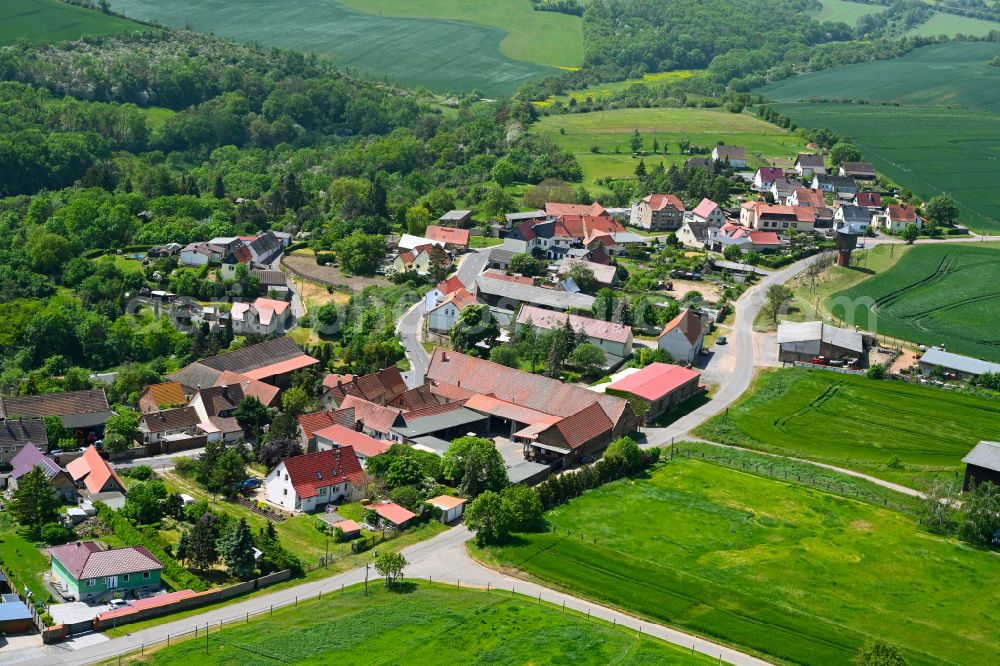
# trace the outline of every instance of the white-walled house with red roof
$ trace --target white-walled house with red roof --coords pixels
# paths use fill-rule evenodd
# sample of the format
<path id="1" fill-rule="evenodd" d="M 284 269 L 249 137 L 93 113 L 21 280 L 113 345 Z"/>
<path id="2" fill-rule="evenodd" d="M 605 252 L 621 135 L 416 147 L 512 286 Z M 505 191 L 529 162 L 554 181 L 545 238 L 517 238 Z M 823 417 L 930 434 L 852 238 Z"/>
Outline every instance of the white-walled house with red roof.
<path id="1" fill-rule="evenodd" d="M 689 309 L 683 311 L 675 318 L 666 324 L 657 341 L 657 348 L 668 352 L 673 360 L 679 363 L 693 364 L 702 347 L 706 330 L 706 320 L 704 316 L 693 310 Z"/>
<path id="2" fill-rule="evenodd" d="M 286 458 L 267 474 L 264 483 L 265 497 L 267 501 L 290 511 L 311 512 L 329 503 L 355 500 L 363 488 L 364 472 L 352 446 L 344 446 L 323 451 Z"/>

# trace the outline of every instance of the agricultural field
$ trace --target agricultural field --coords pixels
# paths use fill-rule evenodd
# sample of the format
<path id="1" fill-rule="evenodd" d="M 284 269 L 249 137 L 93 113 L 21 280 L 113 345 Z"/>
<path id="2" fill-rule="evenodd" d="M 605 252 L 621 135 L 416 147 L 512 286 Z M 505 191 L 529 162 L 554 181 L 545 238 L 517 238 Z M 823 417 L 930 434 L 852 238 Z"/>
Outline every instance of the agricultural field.
<path id="1" fill-rule="evenodd" d="M 926 200 L 942 193 L 949 193 L 961 208 L 960 220 L 978 232 L 1000 233 L 1000 191 L 995 186 L 995 176 L 1000 153 L 1000 114 L 937 107 L 853 105 L 810 103 L 779 103 L 773 107 L 803 127 L 827 127 L 854 140 L 866 159 L 892 180 L 910 189 L 919 197 Z"/>
<path id="2" fill-rule="evenodd" d="M 876 380 L 822 370 L 784 369 L 760 374 L 749 393 L 726 412 L 698 427 L 697 435 L 709 440 L 834 465 L 916 488 L 927 488 L 934 477 L 960 481 L 961 460 L 980 440 L 994 438 L 1000 425 L 1000 402 L 921 385 Z"/>
<path id="3" fill-rule="evenodd" d="M 620 178 L 632 175 L 639 160 L 631 155 L 630 139 L 634 129 L 638 129 L 644 140 L 643 150 L 651 151 L 654 137 L 660 143 L 661 152 L 666 148 L 668 154 L 649 154 L 643 157 L 647 166 L 662 162 L 667 166 L 683 162 L 691 156 L 681 154 L 678 142 L 684 140 L 710 149 L 720 141 L 746 148 L 752 167 L 770 158 L 788 159 L 805 146 L 800 137 L 747 114 L 734 114 L 722 109 L 664 108 L 640 108 L 545 116 L 531 128 L 532 132 L 549 137 L 559 146 L 573 152 L 583 169 L 586 185 L 593 186 L 596 180 L 607 177 Z"/>
<path id="4" fill-rule="evenodd" d="M 421 19 L 435 19 L 459 21 L 500 30 L 507 34 L 500 43 L 500 52 L 508 58 L 543 65 L 565 68 L 578 68 L 583 62 L 582 18 L 554 12 L 537 12 L 532 9 L 530 0 L 340 0 L 341 4 L 361 13 L 379 16 Z"/>
<path id="5" fill-rule="evenodd" d="M 142 19 L 156 19 L 170 26 L 191 28 L 241 41 L 314 53 L 341 66 L 355 69 L 374 77 L 390 79 L 412 87 L 421 86 L 437 92 L 471 91 L 476 88 L 487 95 L 510 94 L 526 81 L 556 72 L 555 68 L 512 59 L 502 54 L 499 47 L 506 34 L 499 29 L 449 20 L 384 17 L 358 13 L 330 0 L 297 0 L 277 4 L 258 0 L 235 3 L 225 0 L 176 0 L 166 3 L 155 0 L 111 0 L 111 6 L 126 15 Z"/>
<path id="6" fill-rule="evenodd" d="M 823 8 L 814 14 L 813 18 L 818 21 L 843 22 L 853 27 L 861 17 L 886 10 L 884 6 L 865 4 L 843 0 L 819 0 Z"/>
<path id="7" fill-rule="evenodd" d="M 1000 112 L 1000 68 L 990 66 L 987 62 L 1000 53 L 1000 44 L 985 42 L 955 42 L 922 47 L 898 58 L 843 66 L 804 74 L 773 83 L 755 91 L 771 99 L 784 102 L 794 102 L 818 99 L 856 99 L 924 106 L 960 106 L 971 110 Z"/>
<path id="8" fill-rule="evenodd" d="M 588 98 L 594 101 L 599 101 L 603 98 L 608 98 L 621 92 L 634 85 L 644 85 L 651 86 L 668 84 L 703 76 L 706 70 L 674 70 L 672 71 L 644 74 L 641 78 L 629 79 L 623 81 L 609 82 L 593 85 L 583 89 L 570 91 L 563 95 L 551 96 L 547 99 L 532 103 L 541 108 L 546 108 L 558 100 L 565 104 L 569 104 L 571 99 L 579 103 L 585 103 Z"/>
<path id="9" fill-rule="evenodd" d="M 874 635 L 900 645 L 910 666 L 993 664 L 1000 647 L 1000 636 L 995 629 L 1000 613 L 1000 600 L 994 595 L 982 595 L 982 586 L 996 568 L 997 556 L 925 532 L 911 516 L 791 482 L 774 480 L 700 460 L 677 457 L 639 479 L 611 482 L 545 514 L 555 532 L 518 535 L 510 544 L 475 553 L 492 565 L 516 568 L 558 587 L 670 624 L 759 652 L 777 663 L 830 666 L 851 664 L 860 645 Z"/>
<path id="10" fill-rule="evenodd" d="M 676 666 L 708 666 L 717 662 L 691 653 L 675 646 L 571 612 L 507 593 L 468 590 L 439 585 L 405 582 L 394 592 L 376 581 L 367 597 L 361 587 L 279 610 L 266 617 L 209 634 L 207 646 L 204 640 L 189 640 L 158 651 L 141 659 L 142 663 L 164 666 L 198 663 L 206 665 L 246 663 L 251 654 L 261 660 L 307 664 L 368 664 L 372 663 L 465 664 L 531 663 L 536 664 L 658 664 Z"/>
<path id="11" fill-rule="evenodd" d="M 891 269 L 840 292 L 829 298 L 825 306 L 837 318 L 878 333 L 927 345 L 945 345 L 949 351 L 1000 362 L 1000 250 L 993 242 L 986 247 L 978 244 L 921 245 L 914 247 Z"/>
<path id="12" fill-rule="evenodd" d="M 77 39 L 84 35 L 105 35 L 140 30 L 150 30 L 148 26 L 97 11 L 67 4 L 56 0 L 0 0 L 0 45 L 10 44 L 20 39 L 26 39 L 32 42 L 51 42 Z"/>
<path id="13" fill-rule="evenodd" d="M 953 36 L 959 34 L 974 36 L 984 36 L 995 30 L 1000 30 L 1000 22 L 991 21 L 955 15 L 950 13 L 937 12 L 928 21 L 910 30 L 906 36 L 926 36 L 931 37 L 941 35 Z"/>

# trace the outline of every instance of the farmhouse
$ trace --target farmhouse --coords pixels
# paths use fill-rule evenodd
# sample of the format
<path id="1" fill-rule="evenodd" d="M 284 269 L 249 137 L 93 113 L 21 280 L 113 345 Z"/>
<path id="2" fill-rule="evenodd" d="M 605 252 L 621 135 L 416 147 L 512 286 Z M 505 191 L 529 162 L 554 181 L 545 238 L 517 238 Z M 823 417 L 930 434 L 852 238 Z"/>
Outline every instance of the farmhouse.
<path id="1" fill-rule="evenodd" d="M 447 226 L 429 225 L 424 233 L 427 239 L 436 243 L 443 243 L 446 249 L 461 251 L 468 249 L 470 234 L 469 229 L 456 228 Z"/>
<path id="2" fill-rule="evenodd" d="M 876 171 L 873 164 L 864 162 L 845 162 L 840 165 L 838 172 L 840 176 L 848 176 L 858 180 L 876 180 Z"/>
<path id="3" fill-rule="evenodd" d="M 198 389 L 187 406 L 195 411 L 199 420 L 199 427 L 208 437 L 208 441 L 234 441 L 243 436 L 243 430 L 233 415 L 236 409 L 245 397 L 241 385 L 224 385 Z"/>
<path id="4" fill-rule="evenodd" d="M 633 396 L 644 401 L 649 407 L 645 419 L 653 420 L 675 408 L 688 399 L 704 391 L 705 387 L 699 383 L 700 373 L 694 370 L 677 365 L 662 363 L 653 363 L 638 371 L 628 375 L 608 385 L 605 390 L 608 393 L 625 397 Z"/>
<path id="5" fill-rule="evenodd" d="M 472 220 L 472 210 L 450 210 L 439 217 L 438 220 L 442 225 L 450 227 L 465 228 L 469 227 Z"/>
<path id="6" fill-rule="evenodd" d="M 779 323 L 777 334 L 777 340 L 779 347 L 779 361 L 786 363 L 801 362 L 810 363 L 814 358 L 822 357 L 827 360 L 840 360 L 863 357 L 866 348 L 864 335 L 857 331 L 835 327 L 820 321 L 806 322 L 786 322 Z"/>
<path id="7" fill-rule="evenodd" d="M 357 456 L 350 445 L 287 458 L 267 474 L 264 483 L 266 501 L 290 511 L 310 512 L 332 502 L 350 501 L 363 489 L 364 473 Z"/>
<path id="8" fill-rule="evenodd" d="M 675 195 L 667 194 L 651 194 L 631 206 L 630 225 L 649 230 L 675 230 L 679 228 L 685 211 L 684 203 Z"/>
<path id="9" fill-rule="evenodd" d="M 992 441 L 981 441 L 961 460 L 966 464 L 966 468 L 963 486 L 963 492 L 968 492 L 972 487 L 981 483 L 990 482 L 1000 486 L 1000 442 Z"/>
<path id="10" fill-rule="evenodd" d="M 568 324 L 573 330 L 586 336 L 586 341 L 599 347 L 610 355 L 616 357 L 618 362 L 631 355 L 633 347 L 633 336 L 631 328 L 617 323 L 572 314 L 560 313 L 526 305 L 519 310 L 516 321 L 516 326 L 523 327 L 530 325 L 535 328 L 549 330 L 564 329 Z"/>
<path id="11" fill-rule="evenodd" d="M 770 190 L 773 183 L 779 179 L 784 179 L 785 174 L 783 169 L 772 167 L 761 167 L 755 172 L 752 183 L 753 189 L 759 192 L 765 192 Z"/>
<path id="12" fill-rule="evenodd" d="M 741 169 L 746 168 L 747 164 L 746 152 L 744 148 L 733 146 L 715 146 L 712 152 L 712 160 L 717 163 L 722 162 L 726 162 L 735 169 Z"/>
<path id="13" fill-rule="evenodd" d="M 112 598 L 137 597 L 141 594 L 158 591 L 161 587 L 160 574 L 164 567 L 147 549 L 141 546 L 127 547 L 104 550 L 98 543 L 79 541 L 47 549 L 51 559 L 51 575 L 62 592 L 73 599 L 90 602 Z"/>
<path id="14" fill-rule="evenodd" d="M 139 429 L 144 444 L 159 442 L 171 436 L 196 434 L 198 425 L 203 421 L 194 407 L 182 407 L 143 414 L 139 421 Z"/>
<path id="15" fill-rule="evenodd" d="M 232 319 L 233 329 L 236 334 L 243 335 L 253 334 L 262 335 L 272 335 L 278 333 L 282 333 L 290 327 L 293 322 L 291 314 L 291 308 L 289 302 L 260 297 L 251 303 L 239 302 L 233 303 L 230 315 Z"/>
<path id="16" fill-rule="evenodd" d="M 887 231 L 895 233 L 899 232 L 911 225 L 915 226 L 919 229 L 923 228 L 923 219 L 917 215 L 913 206 L 906 204 L 890 204 L 886 207 L 884 215 L 874 217 L 874 225 L 882 228 Z"/>
<path id="17" fill-rule="evenodd" d="M 290 385 L 291 372 L 314 365 L 320 361 L 304 354 L 294 340 L 286 336 L 274 339 L 197 361 L 168 376 L 168 379 L 179 382 L 187 392 L 192 393 L 200 387 L 213 386 L 223 372 L 228 371 L 278 387 L 286 387 Z"/>
<path id="18" fill-rule="evenodd" d="M 143 390 L 138 399 L 139 412 L 146 413 L 158 411 L 165 409 L 183 406 L 187 400 L 180 382 L 165 382 L 149 385 Z"/>
<path id="19" fill-rule="evenodd" d="M 476 278 L 476 295 L 479 300 L 487 304 L 509 310 L 515 310 L 520 304 L 531 304 L 542 308 L 560 311 L 565 311 L 572 308 L 584 310 L 593 309 L 594 297 L 580 293 L 573 293 L 511 282 L 484 273 Z"/>
<path id="20" fill-rule="evenodd" d="M 388 452 L 391 446 L 390 442 L 373 438 L 363 433 L 339 424 L 336 424 L 314 432 L 317 451 L 324 451 L 337 448 L 352 447 L 361 465 L 365 467 L 365 462 L 368 458 Z"/>
<path id="21" fill-rule="evenodd" d="M 445 297 L 443 301 L 428 312 L 424 322 L 428 330 L 440 334 L 448 334 L 457 321 L 462 310 L 467 307 L 478 304 L 477 300 L 463 287 Z"/>
<path id="22" fill-rule="evenodd" d="M 851 199 L 856 195 L 859 189 L 855 180 L 849 176 L 817 175 L 812 179 L 811 188 Z"/>
<path id="23" fill-rule="evenodd" d="M 688 309 L 683 311 L 672 320 L 668 322 L 658 337 L 657 345 L 658 349 L 668 352 L 672 359 L 680 363 L 692 364 L 701 350 L 707 326 L 704 316 L 696 310 Z"/>
<path id="24" fill-rule="evenodd" d="M 32 445 L 48 451 L 48 440 L 44 419 L 17 419 L 13 420 L 3 419 L 0 423 L 0 467 L 6 468 L 10 466 L 14 457 L 26 446 Z"/>
<path id="25" fill-rule="evenodd" d="M 427 500 L 427 503 L 441 510 L 441 522 L 447 524 L 455 521 L 463 515 L 467 500 L 449 495 L 441 495 Z"/>
<path id="26" fill-rule="evenodd" d="M 127 493 L 124 484 L 112 468 L 101 456 L 95 446 L 92 445 L 85 450 L 83 455 L 67 464 L 66 469 L 85 497 L 90 497 L 103 493 Z"/>
<path id="27" fill-rule="evenodd" d="M 347 395 L 352 395 L 377 404 L 387 405 L 408 389 L 398 368 L 394 364 L 378 372 L 359 376 L 349 375 L 327 374 L 323 381 L 324 390 L 322 401 L 326 409 L 336 409 L 340 407 Z"/>
<path id="28" fill-rule="evenodd" d="M 919 366 L 921 373 L 925 376 L 929 376 L 937 372 L 947 375 L 951 375 L 964 380 L 976 378 L 986 373 L 1000 373 L 1000 364 L 986 361 L 949 352 L 936 348 L 930 348 L 919 358 Z"/>
<path id="29" fill-rule="evenodd" d="M 799 154 L 796 158 L 793 169 L 799 177 L 809 178 L 817 174 L 826 174 L 826 169 L 823 156 L 816 154 Z"/>
<path id="30" fill-rule="evenodd" d="M 16 489 L 19 479 L 31 471 L 35 466 L 42 468 L 50 484 L 60 500 L 70 503 L 77 500 L 77 488 L 70 475 L 51 459 L 42 454 L 40 450 L 33 444 L 29 443 L 16 454 L 11 462 L 12 469 L 11 480 L 12 488 Z"/>
<path id="31" fill-rule="evenodd" d="M 104 389 L 96 389 L 30 396 L 12 397 L 0 397 L 0 417 L 8 419 L 41 419 L 47 416 L 58 416 L 64 427 L 73 432 L 79 444 L 84 445 L 100 439 L 104 431 L 104 424 L 112 414 Z"/>

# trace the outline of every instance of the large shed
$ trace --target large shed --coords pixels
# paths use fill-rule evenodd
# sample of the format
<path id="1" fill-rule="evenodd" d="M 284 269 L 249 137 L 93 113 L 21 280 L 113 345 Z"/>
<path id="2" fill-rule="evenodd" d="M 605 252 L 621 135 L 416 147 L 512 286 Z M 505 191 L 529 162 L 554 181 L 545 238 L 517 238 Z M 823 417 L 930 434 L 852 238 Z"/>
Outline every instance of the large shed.
<path id="1" fill-rule="evenodd" d="M 989 481 L 1000 486 L 1000 442 L 992 441 L 981 441 L 961 460 L 966 464 L 966 472 L 962 491 L 968 491 L 972 486 Z"/>
<path id="2" fill-rule="evenodd" d="M 811 322 L 783 322 L 778 326 L 777 339 L 779 347 L 779 361 L 788 363 L 799 362 L 809 362 L 814 358 L 821 356 L 829 360 L 840 360 L 848 358 L 861 358 L 865 352 L 865 341 L 863 333 L 830 325 L 820 321 Z"/>

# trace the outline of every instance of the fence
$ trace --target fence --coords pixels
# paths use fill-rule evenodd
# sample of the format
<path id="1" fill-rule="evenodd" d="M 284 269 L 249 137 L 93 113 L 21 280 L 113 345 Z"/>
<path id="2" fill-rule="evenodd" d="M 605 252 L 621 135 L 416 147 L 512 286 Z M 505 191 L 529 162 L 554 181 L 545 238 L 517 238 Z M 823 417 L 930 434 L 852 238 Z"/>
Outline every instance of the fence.
<path id="1" fill-rule="evenodd" d="M 304 280 L 333 288 L 333 289 L 344 292 L 352 293 L 353 291 L 349 285 L 341 284 L 326 280 L 317 276 L 308 274 L 298 270 L 292 266 L 288 265 L 282 260 L 281 265 L 282 270 L 286 271 Z"/>
<path id="2" fill-rule="evenodd" d="M 817 369 L 854 375 L 866 375 L 865 371 L 861 370 L 854 370 L 849 368 L 821 365 L 799 361 L 796 361 L 791 364 L 795 367 L 815 370 Z"/>
<path id="3" fill-rule="evenodd" d="M 283 514 L 267 508 L 261 508 L 255 501 L 242 497 L 236 497 L 235 503 L 246 508 L 252 512 L 269 520 L 280 523 L 285 521 L 287 516 Z"/>

